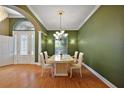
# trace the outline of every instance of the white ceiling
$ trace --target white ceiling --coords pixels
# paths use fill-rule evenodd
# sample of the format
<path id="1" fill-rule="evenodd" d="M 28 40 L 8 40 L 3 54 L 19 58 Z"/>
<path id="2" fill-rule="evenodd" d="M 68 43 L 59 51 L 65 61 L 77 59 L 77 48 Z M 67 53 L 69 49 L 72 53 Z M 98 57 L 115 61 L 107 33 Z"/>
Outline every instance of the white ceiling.
<path id="1" fill-rule="evenodd" d="M 64 15 L 62 17 L 62 29 L 65 30 L 78 30 L 84 23 L 95 11 L 99 6 L 93 5 L 32 5 L 28 6 L 28 7 L 34 14 L 39 20 L 46 28 L 48 30 L 59 30 L 60 28 L 59 29 L 60 25 L 60 17 L 57 13 L 58 10 L 64 10 Z"/>
<path id="2" fill-rule="evenodd" d="M 8 13 L 8 17 L 11 18 L 24 18 L 24 16 L 18 12 L 14 10 L 4 6 L 5 11 Z"/>

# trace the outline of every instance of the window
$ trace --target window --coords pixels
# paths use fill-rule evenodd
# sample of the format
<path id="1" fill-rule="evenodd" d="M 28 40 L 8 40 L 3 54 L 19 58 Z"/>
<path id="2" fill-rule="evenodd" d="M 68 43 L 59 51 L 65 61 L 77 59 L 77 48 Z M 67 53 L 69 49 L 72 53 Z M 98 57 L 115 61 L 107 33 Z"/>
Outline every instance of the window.
<path id="1" fill-rule="evenodd" d="M 28 55 L 28 36 L 23 34 L 22 36 L 21 34 L 20 41 L 20 55 Z"/>
<path id="2" fill-rule="evenodd" d="M 34 31 L 35 29 L 33 25 L 30 21 L 24 20 L 21 20 L 17 21 L 17 22 L 14 26 L 13 31 L 26 31 L 24 30 L 29 31 Z"/>
<path id="3" fill-rule="evenodd" d="M 60 40 L 58 39 L 55 39 L 55 54 L 58 54 L 56 55 L 61 54 L 67 54 L 68 46 L 68 37 L 65 37 Z"/>

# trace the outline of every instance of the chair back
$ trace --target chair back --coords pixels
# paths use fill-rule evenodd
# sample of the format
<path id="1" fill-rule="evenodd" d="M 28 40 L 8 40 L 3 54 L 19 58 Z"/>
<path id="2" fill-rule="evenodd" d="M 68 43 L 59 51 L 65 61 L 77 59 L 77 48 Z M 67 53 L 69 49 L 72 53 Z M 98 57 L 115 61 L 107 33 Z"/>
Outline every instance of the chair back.
<path id="1" fill-rule="evenodd" d="M 48 54 L 46 50 L 44 53 L 45 62 L 47 62 L 48 58 Z"/>
<path id="2" fill-rule="evenodd" d="M 83 57 L 84 53 L 80 52 L 79 54 L 78 63 L 80 65 L 82 65 Z"/>
<path id="3" fill-rule="evenodd" d="M 44 58 L 43 53 L 40 53 L 40 58 L 42 66 L 46 63 L 45 62 Z"/>
<path id="4" fill-rule="evenodd" d="M 78 56 L 78 51 L 75 51 L 74 56 L 74 58 L 77 58 Z"/>
<path id="5" fill-rule="evenodd" d="M 74 56 L 74 62 L 76 62 L 78 58 L 78 51 L 75 51 Z"/>

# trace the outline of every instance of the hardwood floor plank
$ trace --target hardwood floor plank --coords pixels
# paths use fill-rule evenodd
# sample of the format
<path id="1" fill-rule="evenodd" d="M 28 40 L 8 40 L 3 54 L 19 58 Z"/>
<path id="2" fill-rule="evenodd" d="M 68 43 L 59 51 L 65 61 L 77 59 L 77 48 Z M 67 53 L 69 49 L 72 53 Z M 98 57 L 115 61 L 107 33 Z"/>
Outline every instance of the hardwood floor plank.
<path id="1" fill-rule="evenodd" d="M 54 77 L 54 79 L 51 75 L 51 71 L 49 69 L 45 71 L 45 73 L 43 77 L 41 77 L 41 67 L 36 65 L 21 65 L 17 64 L 19 65 L 11 65 L 0 67 L 0 87 L 7 88 L 107 88 L 108 86 L 106 85 L 100 80 L 95 76 L 88 70 L 85 68 L 84 67 L 82 71 L 83 76 L 81 79 L 79 72 L 75 71 L 74 70 L 72 78 L 66 77 Z"/>

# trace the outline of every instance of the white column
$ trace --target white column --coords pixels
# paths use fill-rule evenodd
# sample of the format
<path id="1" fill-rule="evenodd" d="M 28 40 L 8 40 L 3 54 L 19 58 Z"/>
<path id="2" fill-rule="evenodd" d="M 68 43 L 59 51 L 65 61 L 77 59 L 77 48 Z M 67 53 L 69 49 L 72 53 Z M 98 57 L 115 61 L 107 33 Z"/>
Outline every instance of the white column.
<path id="1" fill-rule="evenodd" d="M 41 46 L 41 31 L 39 31 L 38 34 L 38 63 L 40 64 L 41 63 L 40 60 L 40 54 L 42 49 Z"/>

